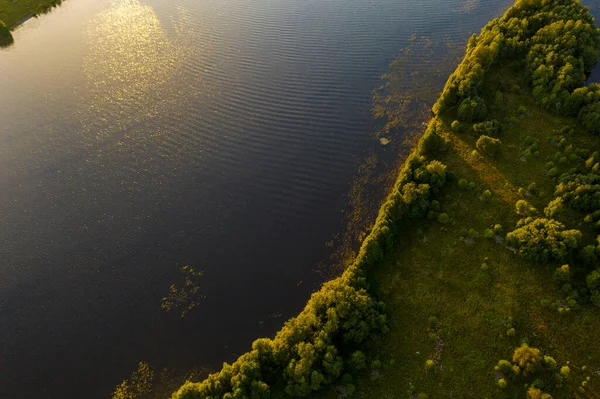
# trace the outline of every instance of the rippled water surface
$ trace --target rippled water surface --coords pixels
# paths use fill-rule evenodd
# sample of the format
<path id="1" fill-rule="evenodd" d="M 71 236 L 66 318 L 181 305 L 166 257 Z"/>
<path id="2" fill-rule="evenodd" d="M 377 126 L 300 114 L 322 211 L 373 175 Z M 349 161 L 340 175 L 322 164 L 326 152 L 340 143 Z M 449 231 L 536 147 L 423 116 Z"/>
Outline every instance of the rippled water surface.
<path id="1" fill-rule="evenodd" d="M 437 42 L 435 59 L 441 59 L 510 4 L 511 0 L 69 0 L 51 14 L 27 22 L 15 32 L 15 45 L 0 55 L 0 398 L 104 398 L 144 360 L 153 366 L 184 370 L 198 364 L 216 367 L 248 349 L 253 339 L 274 333 L 285 319 L 297 313 L 320 281 L 314 267 L 330 254 L 325 242 L 341 229 L 341 212 L 355 168 L 369 150 L 384 151 L 371 136 L 377 127 L 371 116 L 371 94 L 395 52 L 407 45 L 412 34 Z M 205 274 L 193 280 L 198 293 L 186 292 L 199 303 L 182 318 L 180 307 L 167 312 L 159 309 L 172 284 L 185 285 L 179 268 L 188 264 Z M 429 68 L 433 60 L 416 57 L 406 65 L 411 72 Z M 455 65 L 438 65 L 446 75 Z M 434 81 L 439 91 L 445 78 Z"/>

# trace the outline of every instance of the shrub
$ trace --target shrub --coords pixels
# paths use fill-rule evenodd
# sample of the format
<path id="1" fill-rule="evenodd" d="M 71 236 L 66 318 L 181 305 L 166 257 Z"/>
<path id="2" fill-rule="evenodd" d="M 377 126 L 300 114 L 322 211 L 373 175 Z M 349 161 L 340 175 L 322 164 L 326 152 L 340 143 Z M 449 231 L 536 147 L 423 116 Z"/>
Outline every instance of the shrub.
<path id="1" fill-rule="evenodd" d="M 493 230 L 488 228 L 489 229 L 485 229 L 484 234 L 484 238 L 490 239 L 494 237 L 494 233 Z"/>
<path id="2" fill-rule="evenodd" d="M 451 130 L 455 132 L 459 132 L 462 131 L 462 126 L 458 120 L 454 120 L 451 125 Z"/>
<path id="3" fill-rule="evenodd" d="M 481 121 L 485 119 L 487 112 L 487 108 L 485 104 L 484 100 L 479 97 L 468 97 L 462 101 L 458 109 L 458 120 L 466 122 Z"/>
<path id="4" fill-rule="evenodd" d="M 459 188 L 465 190 L 468 188 L 469 184 L 467 180 L 465 179 L 460 179 L 458 182 Z"/>
<path id="5" fill-rule="evenodd" d="M 474 190 L 476 187 L 476 183 L 472 181 L 470 183 L 469 181 L 468 187 L 469 189 Z"/>
<path id="6" fill-rule="evenodd" d="M 556 370 L 557 366 L 557 364 L 553 357 L 549 356 L 544 356 L 543 363 L 546 368 L 551 371 L 552 371 Z"/>
<path id="7" fill-rule="evenodd" d="M 516 333 L 516 330 L 514 328 L 510 328 L 507 332 L 507 336 L 512 337 L 514 337 Z"/>
<path id="8" fill-rule="evenodd" d="M 565 283 L 569 281 L 570 281 L 570 268 L 568 264 L 565 264 L 555 270 L 554 275 L 554 279 L 559 283 Z"/>
<path id="9" fill-rule="evenodd" d="M 445 224 L 449 222 L 450 221 L 450 217 L 445 213 L 441 213 L 438 217 L 438 221 L 443 224 Z"/>
<path id="10" fill-rule="evenodd" d="M 495 157 L 500 149 L 501 144 L 501 140 L 493 138 L 489 136 L 485 135 L 481 135 L 477 141 L 476 146 L 479 151 L 491 157 Z"/>
<path id="11" fill-rule="evenodd" d="M 537 195 L 538 192 L 536 183 L 534 182 L 533 182 L 528 185 L 527 190 L 530 194 L 535 195 Z"/>
<path id="12" fill-rule="evenodd" d="M 504 374 L 508 374 L 511 372 L 512 366 L 512 365 L 509 361 L 505 360 L 500 360 L 495 367 L 495 370 Z"/>
<path id="13" fill-rule="evenodd" d="M 483 122 L 474 124 L 473 127 L 474 131 L 480 134 L 491 136 L 495 136 L 499 134 L 502 130 L 502 126 L 500 122 L 494 119 L 487 121 Z"/>
<path id="14" fill-rule="evenodd" d="M 489 202 L 491 200 L 492 196 L 492 194 L 490 190 L 486 190 L 482 193 L 482 197 L 484 201 Z"/>
<path id="15" fill-rule="evenodd" d="M 570 370 L 569 366 L 562 366 L 560 370 L 560 375 L 564 378 L 568 378 L 570 375 Z"/>
<path id="16" fill-rule="evenodd" d="M 497 91 L 495 95 L 495 100 L 494 102 L 497 107 L 501 107 L 502 106 L 504 102 L 503 100 L 503 96 L 502 92 L 498 91 Z"/>
<path id="17" fill-rule="evenodd" d="M 531 260 L 545 263 L 553 259 L 560 261 L 570 254 L 574 250 L 579 247 L 582 236 L 581 232 L 577 230 L 564 230 L 564 225 L 557 221 L 552 219 L 538 218 L 529 217 L 521 220 L 517 223 L 517 229 L 507 234 L 506 239 L 508 244 L 517 247 L 520 255 Z"/>
<path id="18" fill-rule="evenodd" d="M 435 362 L 433 361 L 434 360 L 428 359 L 425 364 L 426 371 L 427 370 L 431 370 L 434 366 L 435 368 Z"/>
<path id="19" fill-rule="evenodd" d="M 515 206 L 516 210 L 517 213 L 521 215 L 528 215 L 531 213 L 535 212 L 536 210 L 531 204 L 524 200 L 518 200 Z"/>
<path id="20" fill-rule="evenodd" d="M 352 355 L 350 359 L 350 366 L 355 370 L 359 371 L 365 369 L 367 366 L 367 360 L 366 356 L 363 352 L 359 351 L 355 351 Z"/>
<path id="21" fill-rule="evenodd" d="M 499 224 L 495 224 L 494 227 L 494 233 L 497 235 L 503 235 L 504 231 L 502 226 Z"/>
<path id="22" fill-rule="evenodd" d="M 526 376 L 534 373 L 539 370 L 542 358 L 541 354 L 539 349 L 530 347 L 526 344 L 522 344 L 519 348 L 516 348 L 513 354 L 512 360 L 514 364 L 518 366 L 521 372 Z"/>
<path id="23" fill-rule="evenodd" d="M 563 202 L 562 197 L 557 197 L 548 204 L 544 210 L 544 212 L 545 216 L 549 218 L 553 218 L 561 214 L 563 210 Z"/>
<path id="24" fill-rule="evenodd" d="M 504 378 L 497 380 L 497 384 L 501 389 L 505 389 L 507 386 L 508 385 L 506 380 Z"/>

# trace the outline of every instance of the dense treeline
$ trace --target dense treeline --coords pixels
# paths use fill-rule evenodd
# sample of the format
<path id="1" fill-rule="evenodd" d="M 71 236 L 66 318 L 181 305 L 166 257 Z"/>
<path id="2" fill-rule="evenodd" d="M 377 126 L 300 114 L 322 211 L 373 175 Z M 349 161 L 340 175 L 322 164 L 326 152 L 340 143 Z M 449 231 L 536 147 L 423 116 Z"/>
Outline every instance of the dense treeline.
<path id="1" fill-rule="evenodd" d="M 485 104 L 482 98 L 486 95 L 481 90 L 485 74 L 492 66 L 509 59 L 523 62 L 527 78 L 533 88 L 534 97 L 540 106 L 561 114 L 577 116 L 584 127 L 593 133 L 600 133 L 600 85 L 594 84 L 583 87 L 586 78 L 598 60 L 598 51 L 600 47 L 600 33 L 587 9 L 577 1 L 567 0 L 519 0 L 503 17 L 489 22 L 478 37 L 473 35 L 468 43 L 465 57 L 454 73 L 450 77 L 434 108 L 436 114 L 444 112 L 450 108 L 458 106 L 458 119 L 466 123 L 485 119 Z"/>
<path id="2" fill-rule="evenodd" d="M 225 363 L 222 370 L 209 376 L 205 381 L 198 383 L 187 382 L 173 395 L 173 399 L 244 398 L 266 398 L 283 396 L 304 397 L 326 386 L 339 378 L 360 354 L 355 348 L 372 335 L 385 332 L 387 328 L 383 304 L 377 301 L 369 294 L 365 274 L 393 250 L 396 236 L 401 232 L 403 221 L 425 217 L 429 210 L 432 196 L 439 192 L 446 183 L 448 176 L 445 164 L 428 158 L 443 148 L 443 140 L 436 134 L 436 125 L 431 125 L 420 141 L 418 148 L 408 159 L 391 194 L 383 205 L 372 231 L 363 243 L 356 260 L 340 277 L 328 282 L 317 292 L 312 295 L 305 308 L 298 316 L 288 321 L 273 339 L 258 339 L 253 343 L 251 351 L 243 355 L 231 365 Z"/>
<path id="3" fill-rule="evenodd" d="M 188 382 L 173 394 L 173 399 L 188 399 L 304 397 L 330 384 L 352 368 L 353 360 L 363 356 L 357 349 L 371 336 L 385 332 L 387 328 L 384 305 L 370 295 L 366 277 L 368 271 L 382 262 L 384 258 L 393 252 L 398 236 L 412 219 L 422 218 L 432 212 L 432 196 L 438 194 L 451 175 L 441 162 L 434 160 L 436 153 L 444 149 L 446 143 L 437 133 L 437 122 L 434 118 L 412 155 L 408 158 L 391 193 L 381 208 L 376 223 L 363 243 L 356 259 L 341 276 L 325 284 L 320 291 L 314 293 L 301 313 L 286 323 L 273 339 L 260 339 L 254 342 L 250 351 L 201 382 Z M 433 109 L 435 114 L 451 113 L 460 119 L 453 124 L 453 130 L 460 131 L 463 123 L 479 122 L 477 131 L 484 134 L 476 147 L 488 156 L 495 156 L 502 142 L 494 137 L 503 129 L 498 121 L 486 121 L 488 108 L 484 99 L 491 98 L 501 104 L 501 95 L 481 92 L 486 70 L 504 60 L 521 60 L 540 106 L 562 114 L 578 115 L 582 125 L 593 132 L 599 132 L 600 85 L 583 86 L 585 77 L 597 60 L 600 47 L 600 34 L 587 10 L 576 0 L 518 0 L 501 19 L 495 19 L 469 40 L 465 57 L 448 81 Z M 525 217 L 507 238 L 525 257 L 544 262 L 569 258 L 581 245 L 581 234 L 575 230 L 566 230 L 560 222 L 552 219 L 535 219 L 525 214 L 530 211 L 526 208 L 523 212 Z M 589 276 L 589 286 L 600 290 L 600 272 Z M 566 195 L 564 201 L 575 202 Z"/>

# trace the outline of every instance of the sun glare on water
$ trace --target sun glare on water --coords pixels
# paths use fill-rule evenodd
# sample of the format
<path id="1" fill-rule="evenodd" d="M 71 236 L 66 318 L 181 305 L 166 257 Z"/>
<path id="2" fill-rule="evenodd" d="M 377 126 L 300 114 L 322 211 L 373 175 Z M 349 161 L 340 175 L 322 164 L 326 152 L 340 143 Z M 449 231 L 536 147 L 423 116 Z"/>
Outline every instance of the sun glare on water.
<path id="1" fill-rule="evenodd" d="M 92 134 L 101 139 L 111 132 L 121 131 L 140 121 L 157 115 L 164 104 L 165 95 L 163 91 L 177 67 L 179 49 L 169 39 L 152 7 L 135 0 L 118 0 L 113 2 L 109 8 L 96 15 L 90 22 L 85 37 L 88 53 L 84 60 L 85 88 L 82 120 L 95 121 L 98 125 L 89 127 L 87 134 Z"/>

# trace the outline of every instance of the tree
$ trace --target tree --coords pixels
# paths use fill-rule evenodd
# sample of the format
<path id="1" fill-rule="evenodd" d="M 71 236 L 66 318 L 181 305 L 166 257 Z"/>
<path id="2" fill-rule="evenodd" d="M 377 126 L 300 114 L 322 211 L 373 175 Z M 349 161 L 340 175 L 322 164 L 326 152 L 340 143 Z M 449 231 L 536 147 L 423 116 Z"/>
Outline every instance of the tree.
<path id="1" fill-rule="evenodd" d="M 480 121 L 484 120 L 487 113 L 487 108 L 485 104 L 484 100 L 479 97 L 475 96 L 474 98 L 468 97 L 462 101 L 458 109 L 458 120 L 466 122 Z"/>
<path id="2" fill-rule="evenodd" d="M 584 128 L 590 132 L 596 134 L 600 134 L 600 102 L 596 102 L 581 108 L 578 117 L 578 122 L 581 123 Z"/>
<path id="3" fill-rule="evenodd" d="M 514 364 L 518 366 L 521 372 L 526 376 L 532 374 L 536 372 L 540 369 L 542 358 L 541 353 L 539 349 L 530 347 L 526 344 L 522 344 L 519 348 L 516 348 L 513 354 L 512 360 Z"/>
<path id="4" fill-rule="evenodd" d="M 545 263 L 551 260 L 563 260 L 574 250 L 580 246 L 582 235 L 579 230 L 564 230 L 564 225 L 557 221 L 552 219 L 538 218 L 529 217 L 521 220 L 517 223 L 517 229 L 507 234 L 506 238 L 509 245 L 517 247 L 520 255 L 531 260 Z"/>
<path id="5" fill-rule="evenodd" d="M 485 135 L 481 135 L 477 141 L 476 146 L 479 151 L 491 157 L 495 157 L 497 154 L 501 145 L 501 140 Z"/>

